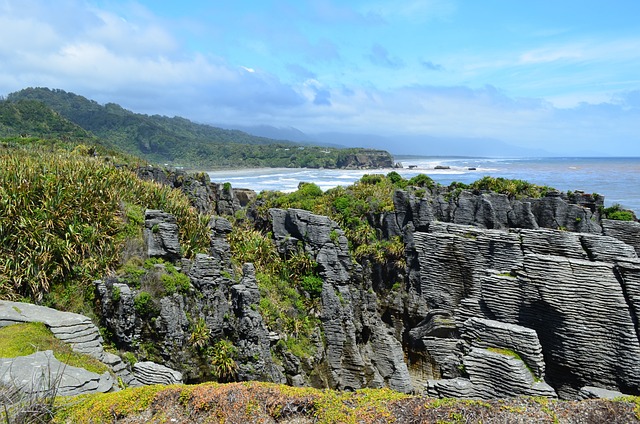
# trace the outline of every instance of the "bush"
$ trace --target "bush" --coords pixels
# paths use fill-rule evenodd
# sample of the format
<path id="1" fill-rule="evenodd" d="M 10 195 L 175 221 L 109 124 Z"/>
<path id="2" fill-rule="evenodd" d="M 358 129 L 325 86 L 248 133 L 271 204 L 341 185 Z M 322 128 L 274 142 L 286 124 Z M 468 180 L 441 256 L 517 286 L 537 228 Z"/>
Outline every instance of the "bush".
<path id="1" fill-rule="evenodd" d="M 151 316 L 156 314 L 156 308 L 153 302 L 152 296 L 148 292 L 142 291 L 134 298 L 134 307 L 137 313 L 141 316 Z"/>
<path id="2" fill-rule="evenodd" d="M 314 275 L 307 275 L 302 278 L 301 285 L 304 290 L 312 297 L 319 297 L 322 291 L 323 281 L 321 277 Z"/>
<path id="3" fill-rule="evenodd" d="M 237 350 L 233 344 L 233 343 L 227 340 L 219 340 L 213 347 L 211 354 L 211 371 L 214 377 L 220 382 L 229 382 L 235 380 L 238 366 L 235 360 L 237 354 Z"/>
<path id="4" fill-rule="evenodd" d="M 190 287 L 190 280 L 188 276 L 175 270 L 175 268 L 172 270 L 168 270 L 168 273 L 161 275 L 161 280 L 164 286 L 166 296 L 176 293 L 186 294 Z"/>
<path id="5" fill-rule="evenodd" d="M 625 221 L 636 221 L 635 215 L 632 211 L 623 209 L 620 204 L 615 204 L 610 207 L 603 209 L 603 216 L 607 219 Z"/>

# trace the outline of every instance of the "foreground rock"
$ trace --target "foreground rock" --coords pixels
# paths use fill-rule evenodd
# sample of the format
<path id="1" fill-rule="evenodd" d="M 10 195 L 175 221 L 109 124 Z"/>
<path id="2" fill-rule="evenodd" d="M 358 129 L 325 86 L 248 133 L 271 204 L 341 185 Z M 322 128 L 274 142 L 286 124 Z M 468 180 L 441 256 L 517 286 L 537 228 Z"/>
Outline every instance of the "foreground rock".
<path id="1" fill-rule="evenodd" d="M 3 359 L 0 374 L 3 384 L 13 384 L 28 391 L 35 387 L 44 390 L 45 386 L 62 385 L 61 390 L 70 395 L 118 390 L 118 378 L 126 385 L 134 386 L 148 384 L 169 384 L 182 382 L 182 374 L 164 366 L 150 362 L 135 364 L 133 374 L 119 356 L 105 351 L 102 338 L 97 327 L 85 316 L 21 302 L 0 301 L 0 327 L 21 323 L 42 322 L 49 328 L 55 337 L 70 345 L 73 351 L 91 356 L 108 366 L 114 374 L 107 373 L 100 375 L 78 368 L 69 366 L 57 360 L 50 351 L 44 352 L 37 352 L 30 356 Z"/>
<path id="2" fill-rule="evenodd" d="M 27 356 L 12 358 L 0 358 L 0 386 L 14 389 L 26 394 L 38 394 L 38 396 L 71 396 L 94 393 L 102 393 L 110 391 L 117 385 L 116 380 L 108 371 L 101 375 L 80 368 L 67 365 L 55 358 L 51 350 L 36 352 Z"/>

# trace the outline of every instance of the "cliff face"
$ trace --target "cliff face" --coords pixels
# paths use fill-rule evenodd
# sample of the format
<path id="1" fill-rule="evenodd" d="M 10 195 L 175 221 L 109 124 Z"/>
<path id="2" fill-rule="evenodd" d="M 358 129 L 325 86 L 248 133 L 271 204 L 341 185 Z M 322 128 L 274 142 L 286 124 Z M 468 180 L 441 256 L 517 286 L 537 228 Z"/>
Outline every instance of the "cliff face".
<path id="1" fill-rule="evenodd" d="M 351 169 L 373 169 L 390 168 L 394 167 L 393 157 L 387 151 L 368 149 L 360 149 L 356 152 L 345 154 L 341 154 L 336 164 L 338 168 Z"/>
<path id="2" fill-rule="evenodd" d="M 270 232 L 281 255 L 301 248 L 316 264 L 322 282 L 319 337 L 316 355 L 303 358 L 287 353 L 284 361 L 271 358 L 274 345 L 287 334 L 274 334 L 256 310 L 261 298 L 254 279 L 260 270 L 245 264 L 242 276 L 234 276 L 227 237 L 234 230 L 228 220 L 219 217 L 211 220 L 211 252 L 189 261 L 182 259 L 179 264 L 191 283 L 187 291 L 162 296 L 154 320 L 135 309 L 136 290 L 126 288 L 116 281 L 105 283 L 101 293 L 102 315 L 119 344 L 129 350 L 153 342 L 156 355 L 171 367 L 183 371 L 186 380 L 206 380 L 209 364 L 203 363 L 192 338 L 195 322 L 204 321 L 213 338 L 228 337 L 237 347 L 238 380 L 254 379 L 344 389 L 386 386 L 398 391 L 425 393 L 434 396 L 489 398 L 528 395 L 567 398 L 587 397 L 601 389 L 640 394 L 640 262 L 638 258 L 640 223 L 602 220 L 599 214 L 603 199 L 587 195 L 567 197 L 556 192 L 539 199 L 514 199 L 494 193 L 459 192 L 456 196 L 436 188 L 419 197 L 399 189 L 394 196 L 394 211 L 370 217 L 370 221 L 384 237 L 401 236 L 404 241 L 406 266 L 363 259 L 356 263 L 350 253 L 347 240 L 338 224 L 326 217 L 295 209 L 270 209 L 267 222 L 258 223 Z M 241 206 L 232 190 L 221 189 L 209 209 L 234 212 Z M 119 288 L 118 301 L 114 301 L 115 287 Z"/>

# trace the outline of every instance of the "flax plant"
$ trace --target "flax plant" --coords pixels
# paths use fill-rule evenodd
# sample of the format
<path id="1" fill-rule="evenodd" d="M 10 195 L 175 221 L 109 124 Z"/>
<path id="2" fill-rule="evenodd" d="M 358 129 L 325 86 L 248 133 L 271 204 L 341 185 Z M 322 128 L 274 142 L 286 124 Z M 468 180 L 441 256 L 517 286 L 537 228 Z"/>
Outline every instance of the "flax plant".
<path id="1" fill-rule="evenodd" d="M 205 250 L 208 244 L 207 218 L 198 215 L 185 196 L 175 190 L 138 179 L 133 173 L 124 168 L 118 168 L 100 159 L 65 151 L 46 152 L 19 148 L 0 151 L 0 298 L 8 299 L 25 298 L 40 303 L 56 286 L 72 298 L 88 287 L 92 279 L 101 277 L 117 264 L 120 253 L 126 241 L 126 216 L 122 204 L 135 204 L 142 208 L 162 209 L 177 216 L 181 240 L 185 255 Z"/>

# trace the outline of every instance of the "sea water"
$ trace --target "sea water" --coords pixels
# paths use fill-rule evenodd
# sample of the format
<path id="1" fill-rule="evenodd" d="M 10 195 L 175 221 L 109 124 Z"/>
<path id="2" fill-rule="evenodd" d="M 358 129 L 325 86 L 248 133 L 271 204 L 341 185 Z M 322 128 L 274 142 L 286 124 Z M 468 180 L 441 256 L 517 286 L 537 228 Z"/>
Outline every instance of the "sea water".
<path id="1" fill-rule="evenodd" d="M 229 182 L 236 188 L 248 188 L 259 192 L 263 190 L 295 191 L 300 182 L 313 182 L 324 190 L 340 185 L 350 185 L 365 174 L 397 172 L 405 178 L 410 178 L 419 174 L 426 174 L 440 184 L 447 185 L 454 181 L 466 183 L 470 183 L 485 176 L 502 177 L 512 179 L 519 179 L 540 185 L 546 185 L 562 191 L 577 190 L 605 195 L 605 205 L 619 204 L 640 214 L 640 158 L 487 158 L 415 157 L 399 156 L 394 159 L 402 164 L 402 168 L 391 169 L 361 170 L 312 169 L 302 168 L 268 168 L 215 171 L 209 172 L 211 181 L 222 183 Z M 446 169 L 434 169 L 438 167 Z"/>

